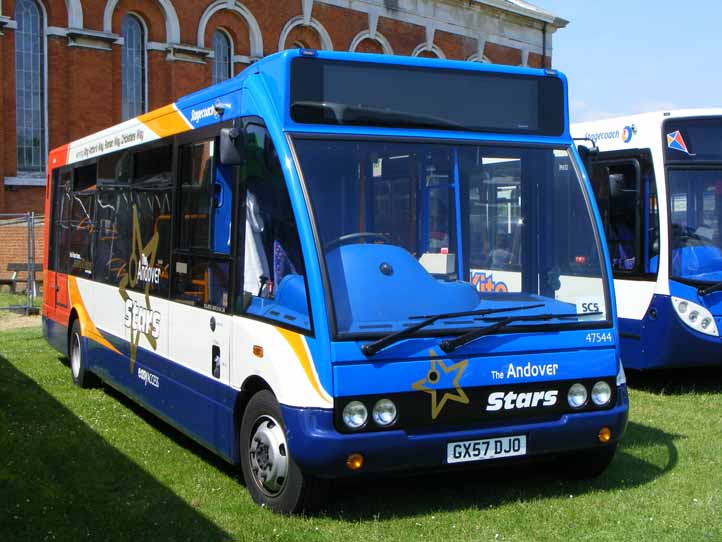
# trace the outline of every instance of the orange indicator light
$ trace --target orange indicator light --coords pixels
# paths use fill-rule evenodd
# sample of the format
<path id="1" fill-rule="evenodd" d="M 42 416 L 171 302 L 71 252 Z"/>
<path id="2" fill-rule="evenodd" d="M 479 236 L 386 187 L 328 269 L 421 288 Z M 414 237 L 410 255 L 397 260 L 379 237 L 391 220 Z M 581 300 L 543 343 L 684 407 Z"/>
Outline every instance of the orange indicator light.
<path id="1" fill-rule="evenodd" d="M 258 345 L 254 345 L 253 348 L 253 354 L 257 357 L 262 358 L 264 355 L 264 351 L 263 347 Z"/>
<path id="2" fill-rule="evenodd" d="M 610 428 L 605 426 L 599 431 L 598 436 L 598 440 L 602 443 L 606 444 L 606 443 L 610 442 L 612 435 L 611 429 Z"/>
<path id="3" fill-rule="evenodd" d="M 364 464 L 364 458 L 362 454 L 358 453 L 353 453 L 348 456 L 346 463 L 346 467 L 353 471 L 356 471 L 362 468 Z"/>

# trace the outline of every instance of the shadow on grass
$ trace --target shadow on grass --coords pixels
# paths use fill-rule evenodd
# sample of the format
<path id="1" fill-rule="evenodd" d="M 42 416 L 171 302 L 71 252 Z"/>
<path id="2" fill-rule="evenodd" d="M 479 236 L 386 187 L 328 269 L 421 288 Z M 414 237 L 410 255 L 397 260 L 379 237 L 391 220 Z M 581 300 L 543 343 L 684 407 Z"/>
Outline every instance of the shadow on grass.
<path id="1" fill-rule="evenodd" d="M 628 384 L 631 388 L 662 395 L 680 395 L 694 393 L 722 393 L 722 367 L 695 367 L 675 369 L 643 371 L 625 370 L 627 377 Z"/>
<path id="2" fill-rule="evenodd" d="M 629 423 L 623 442 L 609 468 L 597 479 L 585 481 L 565 481 L 547 464 L 530 464 L 443 473 L 337 483 L 331 501 L 325 512 L 329 517 L 351 521 L 410 516 L 469 508 L 483 509 L 497 507 L 511 502 L 564 497 L 599 491 L 614 491 L 648 484 L 672 470 L 678 463 L 678 452 L 674 442 L 678 437 L 655 428 L 636 423 Z M 646 455 L 650 448 L 666 457 L 658 464 L 640 459 L 639 455 Z"/>
<path id="3" fill-rule="evenodd" d="M 0 356 L 0 492 L 0 540 L 86 540 L 90 539 L 109 540 L 224 540 L 231 537 L 113 447 L 33 381 L 15 368 L 5 357 Z"/>

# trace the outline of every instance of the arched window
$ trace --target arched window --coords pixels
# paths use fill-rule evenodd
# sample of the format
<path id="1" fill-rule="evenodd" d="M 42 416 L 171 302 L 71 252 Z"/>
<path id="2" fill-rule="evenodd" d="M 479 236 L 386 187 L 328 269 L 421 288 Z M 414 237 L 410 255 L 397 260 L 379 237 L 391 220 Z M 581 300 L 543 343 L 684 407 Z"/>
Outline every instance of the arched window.
<path id="1" fill-rule="evenodd" d="M 229 79 L 232 75 L 232 51 L 230 38 L 223 30 L 217 30 L 213 33 L 212 40 L 212 45 L 214 56 L 212 66 L 212 83 L 215 84 Z"/>
<path id="2" fill-rule="evenodd" d="M 126 120 L 146 112 L 145 41 L 145 32 L 141 21 L 133 15 L 125 15 L 122 21 L 122 34 L 123 40 L 121 69 L 122 73 L 122 119 Z"/>
<path id="3" fill-rule="evenodd" d="M 45 72 L 44 27 L 43 13 L 35 0 L 16 0 L 15 5 L 15 17 L 17 24 L 15 36 L 16 127 L 17 167 L 18 173 L 43 173 L 45 168 L 45 122 L 44 118 L 45 108 L 44 76 Z"/>

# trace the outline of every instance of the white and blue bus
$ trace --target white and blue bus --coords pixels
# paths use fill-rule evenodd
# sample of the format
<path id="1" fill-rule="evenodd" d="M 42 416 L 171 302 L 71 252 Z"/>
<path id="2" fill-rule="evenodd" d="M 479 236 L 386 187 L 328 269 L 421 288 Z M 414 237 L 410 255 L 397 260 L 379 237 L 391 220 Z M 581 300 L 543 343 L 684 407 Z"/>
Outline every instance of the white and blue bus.
<path id="1" fill-rule="evenodd" d="M 48 341 L 69 356 L 73 381 L 82 388 L 101 378 L 241 469 L 253 500 L 281 513 L 309 508 L 332 478 L 383 472 L 558 459 L 567 473 L 592 477 L 609 465 L 627 423 L 627 389 L 619 358 L 611 273 L 591 192 L 568 129 L 566 80 L 559 72 L 414 58 L 297 50 L 268 56 L 235 78 L 53 151 L 49 160 L 44 328 Z"/>
<path id="2" fill-rule="evenodd" d="M 589 155 L 588 169 L 606 234 L 616 291 L 623 364 L 627 368 L 650 369 L 722 364 L 722 344 L 719 331 L 722 319 L 722 109 L 698 109 L 643 114 L 572 125 L 574 137 L 594 140 L 599 151 Z"/>

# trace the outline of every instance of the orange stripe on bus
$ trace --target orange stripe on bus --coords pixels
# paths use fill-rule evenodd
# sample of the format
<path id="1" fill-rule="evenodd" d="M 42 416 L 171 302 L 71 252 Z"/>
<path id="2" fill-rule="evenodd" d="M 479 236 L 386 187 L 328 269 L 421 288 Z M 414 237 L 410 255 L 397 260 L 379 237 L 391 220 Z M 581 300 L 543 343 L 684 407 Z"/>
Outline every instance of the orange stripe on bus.
<path id="1" fill-rule="evenodd" d="M 172 104 L 160 108 L 149 113 L 144 114 L 137 117 L 138 121 L 144 124 L 160 138 L 163 138 L 187 131 L 191 129 L 191 127 L 184 117 L 178 111 Z"/>
<path id="2" fill-rule="evenodd" d="M 100 332 L 92 321 L 85 306 L 77 284 L 77 279 L 69 275 L 68 280 L 69 293 L 71 306 L 76 309 L 80 322 L 82 335 L 98 343 L 116 353 L 121 354 Z"/>
<path id="3" fill-rule="evenodd" d="M 311 364 L 312 363 L 306 351 L 302 336 L 299 334 L 279 327 L 275 327 L 292 348 L 303 368 L 308 379 L 317 393 L 324 401 L 328 402 L 328 398 L 324 394 L 321 389 L 318 381 L 314 374 Z"/>

